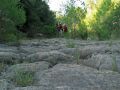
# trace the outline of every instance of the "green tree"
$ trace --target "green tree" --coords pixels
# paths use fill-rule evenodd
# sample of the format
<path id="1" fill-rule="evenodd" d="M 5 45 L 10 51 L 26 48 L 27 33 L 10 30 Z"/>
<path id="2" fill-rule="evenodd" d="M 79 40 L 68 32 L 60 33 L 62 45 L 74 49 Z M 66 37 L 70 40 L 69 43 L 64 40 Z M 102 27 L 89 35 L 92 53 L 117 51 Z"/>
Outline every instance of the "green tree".
<path id="1" fill-rule="evenodd" d="M 113 6 L 110 11 L 109 15 L 107 17 L 104 21 L 104 26 L 105 24 L 104 28 L 107 28 L 109 30 L 110 34 L 112 37 L 116 37 L 116 38 L 120 37 L 119 35 L 120 33 L 120 2 L 115 2 L 117 3 L 113 3 L 112 6 Z"/>
<path id="2" fill-rule="evenodd" d="M 0 8 L 1 12 L 3 12 L 6 16 L 7 17 L 13 21 L 16 25 L 21 24 L 23 24 L 24 23 L 26 19 L 25 16 L 25 12 L 21 6 L 20 7 L 20 3 L 19 0 L 0 0 Z"/>
<path id="3" fill-rule="evenodd" d="M 42 34 L 50 36 L 50 35 L 54 35 L 55 33 L 54 25 L 55 23 L 55 18 L 54 13 L 49 10 L 49 6 L 47 5 L 45 1 L 39 0 L 21 0 L 22 5 L 23 5 L 26 12 L 26 15 L 27 19 L 26 23 L 25 23 L 22 31 L 27 33 L 29 37 L 32 37 L 36 35 L 36 33 L 42 33 Z"/>
<path id="4" fill-rule="evenodd" d="M 65 4 L 65 14 L 62 19 L 61 21 L 63 21 L 61 22 L 67 24 L 68 28 L 71 33 L 70 33 L 72 37 L 76 38 L 77 37 L 81 37 L 79 38 L 86 39 L 87 37 L 87 30 L 86 26 L 84 22 L 84 19 L 86 15 L 86 10 L 80 7 L 76 7 L 75 4 L 75 0 L 70 0 L 67 4 L 66 6 Z"/>
<path id="5" fill-rule="evenodd" d="M 16 26 L 18 25 L 22 25 L 25 21 L 26 20 L 25 13 L 23 9 L 19 4 L 19 0 L 0 0 L 0 40 L 3 41 L 14 41 L 16 40 L 19 33 L 18 32 Z"/>
<path id="6" fill-rule="evenodd" d="M 87 17 L 86 22 L 89 23 L 89 27 L 87 27 L 91 30 L 94 30 L 96 34 L 96 36 L 97 36 L 99 40 L 109 39 L 110 37 L 110 33 L 108 29 L 107 27 L 106 29 L 106 24 L 104 24 L 105 19 L 108 17 L 109 12 L 111 8 L 112 1 L 110 0 L 97 0 L 95 4 L 94 0 L 89 0 L 90 3 L 89 4 L 87 8 L 88 9 L 87 14 L 88 14 Z"/>

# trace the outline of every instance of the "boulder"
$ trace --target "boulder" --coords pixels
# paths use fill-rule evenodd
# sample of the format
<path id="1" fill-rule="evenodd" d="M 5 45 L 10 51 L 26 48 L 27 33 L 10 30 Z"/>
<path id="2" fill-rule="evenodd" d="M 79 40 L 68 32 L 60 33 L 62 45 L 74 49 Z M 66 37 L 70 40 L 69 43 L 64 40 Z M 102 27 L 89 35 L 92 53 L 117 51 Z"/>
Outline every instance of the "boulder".
<path id="1" fill-rule="evenodd" d="M 95 69 L 81 65 L 65 64 L 59 64 L 55 66 L 51 69 L 49 70 L 46 70 L 41 76 L 38 71 L 35 75 L 36 75 L 36 79 L 39 80 L 34 84 L 36 85 L 50 87 L 54 88 L 52 89 L 48 89 L 51 90 L 119 90 L 120 86 L 120 74 L 116 72 L 108 71 L 99 71 Z"/>
<path id="2" fill-rule="evenodd" d="M 46 86 L 48 87 L 44 86 L 30 86 L 26 87 L 17 87 L 14 89 L 13 90 L 103 90 L 95 87 L 91 87 L 79 88 L 74 88 L 76 87 L 71 88 L 67 86 L 62 86 L 56 87 L 52 87 L 48 86 L 50 87 Z M 88 89 L 88 88 L 89 88 L 90 89 Z"/>
<path id="3" fill-rule="evenodd" d="M 116 67 L 118 72 L 120 73 L 120 56 L 116 56 L 116 66 L 118 67 Z"/>
<path id="4" fill-rule="evenodd" d="M 38 70 L 42 72 L 43 71 L 49 68 L 49 63 L 43 61 L 43 62 L 27 63 L 20 64 L 12 65 L 11 67 L 7 67 L 9 68 L 7 69 L 5 75 L 2 75 L 6 78 L 13 78 L 16 74 L 18 72 L 37 72 Z"/>
<path id="5" fill-rule="evenodd" d="M 1 80 L 0 81 L 0 90 L 12 90 L 14 87 L 15 86 L 9 83 L 8 82 L 7 80 L 3 79 Z"/>
<path id="6" fill-rule="evenodd" d="M 28 55 L 26 58 L 27 61 L 28 59 L 28 62 L 32 62 L 41 61 L 46 61 L 52 64 L 53 65 L 59 63 L 69 63 L 74 60 L 72 56 L 65 54 L 61 52 L 55 51 L 52 51 L 48 52 L 39 52 L 32 54 Z"/>
<path id="7" fill-rule="evenodd" d="M 95 68 L 99 70 L 111 70 L 119 72 L 120 70 L 120 66 L 119 68 L 120 62 L 120 58 L 116 56 L 108 54 L 99 54 L 95 55 L 92 55 L 92 57 L 88 59 L 83 60 L 81 63 L 88 66 Z"/>
<path id="8" fill-rule="evenodd" d="M 30 86 L 26 87 L 17 87 L 14 89 L 12 90 L 54 90 L 52 89 L 49 87 L 49 88 L 44 86 Z"/>
<path id="9" fill-rule="evenodd" d="M 68 55 L 75 56 L 76 51 L 78 50 L 74 48 L 63 48 L 65 49 L 60 49 L 59 51 Z"/>
<path id="10" fill-rule="evenodd" d="M 0 62 L 16 62 L 20 60 L 21 59 L 20 55 L 12 52 L 0 52 Z"/>
<path id="11" fill-rule="evenodd" d="M 82 59 L 86 59 L 91 57 L 93 53 L 94 54 L 99 53 L 103 53 L 107 50 L 108 50 L 110 49 L 104 46 L 99 46 L 99 47 L 95 45 L 93 46 L 88 46 L 73 48 L 67 48 L 61 49 L 58 51 L 65 53 L 65 54 L 74 56 L 79 55 L 80 58 Z"/>
<path id="12" fill-rule="evenodd" d="M 0 90 L 7 90 L 8 88 L 8 84 L 6 80 L 0 80 Z"/>
<path id="13" fill-rule="evenodd" d="M 16 53 L 18 51 L 17 48 L 18 47 L 11 46 L 7 46 L 3 45 L 5 46 L 0 46 L 0 52 L 12 52 Z"/>

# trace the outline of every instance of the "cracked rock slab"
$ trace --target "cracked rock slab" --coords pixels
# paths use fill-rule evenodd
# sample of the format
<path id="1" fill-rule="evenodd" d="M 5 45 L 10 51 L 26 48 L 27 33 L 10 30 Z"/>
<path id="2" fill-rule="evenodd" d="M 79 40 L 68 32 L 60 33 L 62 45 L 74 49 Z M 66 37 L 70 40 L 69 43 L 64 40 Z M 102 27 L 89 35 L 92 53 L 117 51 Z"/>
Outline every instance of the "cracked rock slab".
<path id="1" fill-rule="evenodd" d="M 108 70 L 115 71 L 115 69 L 118 73 L 120 70 L 120 66 L 119 68 L 120 61 L 120 57 L 114 55 L 106 54 L 98 54 L 96 55 L 92 55 L 92 57 L 88 59 L 82 61 L 82 64 L 95 68 L 99 70 Z"/>
<path id="2" fill-rule="evenodd" d="M 29 60 L 29 62 L 44 61 L 46 61 L 52 64 L 60 63 L 64 63 L 68 62 L 68 63 L 72 61 L 73 59 L 73 57 L 69 55 L 65 54 L 61 52 L 55 51 L 52 51 L 48 52 L 39 52 L 32 54 L 28 55 L 26 58 L 26 60 Z"/>
<path id="3" fill-rule="evenodd" d="M 60 89 L 60 90 L 80 90 L 80 89 L 83 89 L 83 90 L 119 90 L 120 87 L 120 74 L 119 73 L 113 72 L 112 71 L 98 71 L 98 70 L 89 67 L 83 66 L 83 65 L 74 65 L 74 64 L 59 64 L 55 66 L 52 69 L 48 70 L 45 71 L 44 73 L 42 73 L 42 75 L 39 74 L 39 72 L 36 73 L 36 79 L 39 80 L 36 82 L 36 85 L 40 85 L 40 86 L 52 87 L 53 89 L 50 89 L 50 90 L 54 90 L 54 88 L 63 88 L 63 87 L 67 89 Z M 55 90 L 59 90 L 59 89 L 55 89 Z M 90 89 L 90 88 L 92 88 Z M 41 77 L 42 77 L 42 78 Z M 69 88 L 69 89 L 68 89 Z"/>
<path id="4" fill-rule="evenodd" d="M 7 78 L 13 78 L 16 73 L 20 71 L 25 72 L 37 72 L 38 70 L 42 72 L 43 71 L 49 68 L 49 63 L 43 61 L 43 62 L 27 63 L 19 64 L 13 65 L 6 70 L 6 72 L 4 76 Z"/>

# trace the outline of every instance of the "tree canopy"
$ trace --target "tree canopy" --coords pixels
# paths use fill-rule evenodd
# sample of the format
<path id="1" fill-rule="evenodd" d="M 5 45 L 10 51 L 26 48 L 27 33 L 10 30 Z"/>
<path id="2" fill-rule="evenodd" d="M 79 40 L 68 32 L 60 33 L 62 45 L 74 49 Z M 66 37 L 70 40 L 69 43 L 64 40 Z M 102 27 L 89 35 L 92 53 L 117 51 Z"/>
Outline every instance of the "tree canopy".
<path id="1" fill-rule="evenodd" d="M 49 29 L 50 28 L 54 29 L 53 28 L 53 27 L 55 23 L 55 17 L 53 12 L 49 10 L 49 6 L 47 5 L 45 1 L 39 0 L 21 0 L 21 2 L 26 12 L 26 16 L 27 18 L 26 23 L 25 23 L 23 28 L 23 32 L 25 32 L 29 35 L 27 36 L 33 36 L 37 33 L 42 33 L 47 35 L 48 34 L 52 34 L 53 32 L 53 30 Z"/>
<path id="2" fill-rule="evenodd" d="M 86 38 L 84 39 L 90 38 L 92 39 L 103 40 L 117 37 L 120 36 L 116 34 L 120 34 L 120 27 L 119 29 L 120 23 L 120 15 L 119 11 L 120 7 L 120 1 L 118 0 L 86 0 L 86 2 L 82 2 L 81 0 L 81 6 L 76 7 L 75 5 L 75 1 L 77 0 L 69 0 L 69 1 L 65 7 L 65 14 L 59 17 L 58 16 L 58 21 L 60 21 L 67 24 L 70 30 L 68 31 L 74 32 L 74 29 L 76 29 L 77 35 L 76 33 L 75 37 L 81 37 L 82 39 Z M 82 5 L 83 4 L 85 5 Z"/>
<path id="3" fill-rule="evenodd" d="M 48 3 L 49 0 L 0 0 L 0 41 L 15 41 L 20 38 L 24 37 L 35 37 L 39 34 L 41 34 L 46 37 L 46 36 L 49 37 L 57 35 L 56 32 L 55 23 L 60 22 L 67 25 L 68 29 L 67 35 L 71 37 L 71 38 L 90 39 L 103 40 L 119 38 L 120 30 L 120 1 L 118 0 L 87 0 L 84 2 L 80 0 L 68 0 L 67 4 L 64 5 L 65 14 L 55 17 L 55 12 L 51 11 L 49 6 Z M 79 6 L 76 6 L 76 1 L 81 1 L 79 2 Z"/>
<path id="4" fill-rule="evenodd" d="M 30 37 L 32 37 L 36 36 L 37 33 L 41 33 L 47 36 L 47 35 L 51 34 L 49 35 L 51 36 L 55 34 L 54 28 L 55 20 L 55 16 L 53 12 L 51 11 L 50 11 L 49 7 L 45 1 L 39 0 L 0 0 L 0 40 L 3 41 L 14 41 L 21 37 L 23 36 L 21 35 L 26 35 Z"/>

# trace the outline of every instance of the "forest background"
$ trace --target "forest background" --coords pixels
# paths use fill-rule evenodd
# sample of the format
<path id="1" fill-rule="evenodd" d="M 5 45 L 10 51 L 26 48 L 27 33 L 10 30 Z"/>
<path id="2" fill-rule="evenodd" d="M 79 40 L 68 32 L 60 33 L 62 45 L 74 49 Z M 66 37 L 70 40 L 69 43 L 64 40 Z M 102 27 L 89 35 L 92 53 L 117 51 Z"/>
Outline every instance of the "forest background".
<path id="1" fill-rule="evenodd" d="M 119 39 L 120 37 L 120 0 L 91 0 L 81 1 L 79 6 L 76 7 L 76 3 L 75 5 L 76 0 L 71 0 L 67 1 L 67 3 L 63 5 L 64 9 L 64 14 L 63 14 L 56 12 L 51 11 L 49 5 L 48 6 L 49 1 L 47 0 L 0 0 L 0 41 L 3 42 L 15 42 L 21 39 L 30 38 L 35 38 L 41 35 L 48 38 L 53 37 L 58 37 L 57 35 L 56 28 L 55 26 L 57 22 L 65 23 L 67 25 L 68 29 L 68 33 L 62 36 L 72 38 L 77 38 L 85 40 L 102 40 Z"/>

